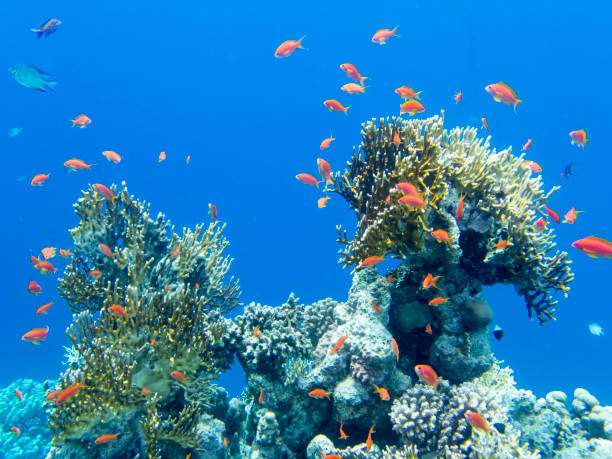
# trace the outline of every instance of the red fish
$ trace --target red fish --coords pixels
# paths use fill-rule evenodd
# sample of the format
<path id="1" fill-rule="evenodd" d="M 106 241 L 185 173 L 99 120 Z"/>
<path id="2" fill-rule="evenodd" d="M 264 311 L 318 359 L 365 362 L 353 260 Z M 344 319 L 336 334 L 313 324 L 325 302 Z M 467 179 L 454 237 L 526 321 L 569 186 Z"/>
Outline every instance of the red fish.
<path id="1" fill-rule="evenodd" d="M 228 446 L 228 441 L 226 437 L 223 437 L 223 444 L 226 449 Z"/>
<path id="2" fill-rule="evenodd" d="M 433 331 L 430 323 L 428 323 L 425 328 L 425 332 L 429 334 L 430 335 L 432 335 Z"/>
<path id="3" fill-rule="evenodd" d="M 458 104 L 462 99 L 462 91 L 460 90 L 454 97 L 455 103 Z"/>
<path id="4" fill-rule="evenodd" d="M 583 211 L 576 211 L 574 207 L 573 207 L 565 214 L 563 223 L 574 224 L 578 213 L 585 212 Z"/>
<path id="5" fill-rule="evenodd" d="M 112 203 L 117 198 L 114 194 L 109 188 L 102 184 L 97 183 L 92 185 L 93 188 L 101 195 Z"/>
<path id="6" fill-rule="evenodd" d="M 392 140 L 394 145 L 399 146 L 401 142 L 401 140 L 400 136 L 398 132 L 395 132 L 393 136 L 393 140 Z"/>
<path id="7" fill-rule="evenodd" d="M 320 145 L 320 150 L 322 150 L 328 148 L 332 142 L 333 141 L 336 139 L 332 137 L 334 136 L 330 136 L 322 141 Z"/>
<path id="8" fill-rule="evenodd" d="M 599 256 L 606 258 L 612 258 L 612 242 L 592 235 L 588 237 L 575 241 L 570 245 L 575 248 L 585 253 L 592 258 L 596 258 Z"/>
<path id="9" fill-rule="evenodd" d="M 34 257 L 35 256 L 30 256 L 30 260 L 31 264 L 35 265 L 36 264 L 41 261 L 40 258 Z"/>
<path id="10" fill-rule="evenodd" d="M 123 317 L 127 317 L 129 316 L 127 312 L 125 311 L 123 307 L 117 304 L 113 304 L 115 305 L 112 305 L 107 308 L 109 312 L 110 312 L 114 315 Z"/>
<path id="11" fill-rule="evenodd" d="M 528 160 L 526 160 L 521 163 L 521 167 L 525 168 L 529 168 L 533 173 L 538 173 L 542 172 L 542 168 L 539 164 L 534 161 Z"/>
<path id="12" fill-rule="evenodd" d="M 346 64 L 341 64 L 340 67 L 346 74 L 349 78 L 351 78 L 356 81 L 361 85 L 363 85 L 364 80 L 368 78 L 369 77 L 364 77 L 360 75 L 359 71 L 357 69 L 354 65 L 349 63 L 344 63 Z"/>
<path id="13" fill-rule="evenodd" d="M 373 37 L 371 41 L 374 43 L 377 43 L 382 45 L 386 44 L 386 42 L 390 37 L 394 36 L 398 37 L 400 36 L 395 33 L 398 27 L 397 25 L 394 29 L 381 29 L 377 30 Z"/>
<path id="14" fill-rule="evenodd" d="M 78 393 L 80 389 L 89 387 L 81 383 L 77 383 L 66 388 L 60 391 L 55 399 L 55 403 L 58 405 L 63 403 L 69 400 Z"/>
<path id="15" fill-rule="evenodd" d="M 439 242 L 445 243 L 449 245 L 453 243 L 448 234 L 445 230 L 440 229 L 433 231 L 429 234 L 433 237 Z"/>
<path id="16" fill-rule="evenodd" d="M 545 211 L 546 211 L 549 216 L 555 223 L 559 224 L 560 222 L 560 218 L 558 214 L 554 211 L 546 206 L 544 206 Z"/>
<path id="17" fill-rule="evenodd" d="M 416 365 L 414 368 L 415 372 L 419 378 L 421 382 L 427 385 L 434 387 L 434 390 L 437 386 L 438 382 L 437 374 L 431 366 L 427 365 Z"/>
<path id="18" fill-rule="evenodd" d="M 305 36 L 303 36 L 297 40 L 288 40 L 284 41 L 281 45 L 279 45 L 274 54 L 275 58 L 280 58 L 287 57 L 293 53 L 297 49 L 305 49 L 301 43 Z"/>
<path id="19" fill-rule="evenodd" d="M 396 340 L 394 339 L 396 338 L 392 338 L 391 342 L 393 350 L 396 356 L 396 362 L 399 363 L 399 348 Z"/>
<path id="20" fill-rule="evenodd" d="M 400 182 L 395 185 L 395 189 L 400 191 L 406 195 L 415 195 L 419 196 L 418 190 L 417 190 L 415 186 L 410 183 L 404 182 Z"/>
<path id="21" fill-rule="evenodd" d="M 102 253 L 103 254 L 111 258 L 113 258 L 116 256 L 115 255 L 110 248 L 106 245 L 102 243 L 101 243 L 97 245 L 99 249 Z"/>
<path id="22" fill-rule="evenodd" d="M 507 105 L 513 105 L 515 112 L 517 105 L 523 100 L 517 98 L 517 94 L 514 89 L 504 82 L 500 81 L 500 82 L 486 86 L 485 89 L 494 99 L 497 102 L 502 102 Z"/>
<path id="23" fill-rule="evenodd" d="M 400 115 L 406 113 L 412 116 L 418 113 L 421 113 L 425 111 L 425 107 L 419 102 L 416 100 L 412 99 L 404 102 L 400 107 Z"/>
<path id="24" fill-rule="evenodd" d="M 317 158 L 317 163 L 319 172 L 321 176 L 325 179 L 326 183 L 326 185 L 329 184 L 333 184 L 331 177 L 332 172 L 331 167 L 331 165 L 326 160 L 319 158 Z"/>
<path id="25" fill-rule="evenodd" d="M 259 327 L 254 327 L 253 330 L 253 335 L 258 338 L 262 335 L 261 334 Z"/>
<path id="26" fill-rule="evenodd" d="M 113 151 L 103 151 L 102 153 L 108 161 L 110 161 L 116 164 L 120 162 L 121 160 L 121 156 L 115 152 Z"/>
<path id="27" fill-rule="evenodd" d="M 463 215 L 464 211 L 464 201 L 465 195 L 461 194 L 459 199 L 458 202 L 456 210 L 455 217 L 457 221 L 460 221 Z"/>
<path id="28" fill-rule="evenodd" d="M 347 440 L 348 438 L 348 434 L 347 436 L 343 429 L 343 423 L 341 423 L 339 427 L 340 438 L 344 440 Z"/>
<path id="29" fill-rule="evenodd" d="M 74 158 L 64 162 L 64 166 L 66 167 L 72 171 L 77 171 L 87 169 L 89 170 L 93 165 L 93 164 L 90 165 L 79 159 Z"/>
<path id="30" fill-rule="evenodd" d="M 158 162 L 162 162 L 166 160 L 166 153 L 163 151 L 159 153 L 158 158 Z"/>
<path id="31" fill-rule="evenodd" d="M 59 249 L 59 256 L 65 259 L 73 255 L 70 250 L 71 249 Z"/>
<path id="32" fill-rule="evenodd" d="M 336 352 L 341 349 L 344 343 L 348 338 L 348 336 L 343 336 L 339 338 L 336 343 L 330 351 L 330 355 L 334 354 Z"/>
<path id="33" fill-rule="evenodd" d="M 149 395 L 153 392 L 152 391 L 146 388 L 142 388 L 141 394 L 142 393 L 144 395 Z"/>
<path id="34" fill-rule="evenodd" d="M 482 117 L 481 120 L 482 124 L 482 128 L 485 129 L 485 132 L 488 133 L 488 128 L 489 128 L 487 119 L 484 117 Z"/>
<path id="35" fill-rule="evenodd" d="M 174 379 L 181 382 L 185 382 L 186 381 L 186 377 L 185 376 L 181 371 L 175 370 L 176 371 L 172 371 L 170 374 Z"/>
<path id="36" fill-rule="evenodd" d="M 94 278 L 97 279 L 101 277 L 102 275 L 101 271 L 97 269 L 93 269 L 89 272 L 89 276 Z"/>
<path id="37" fill-rule="evenodd" d="M 11 432 L 13 433 L 18 437 L 20 436 L 21 432 L 21 430 L 17 427 L 14 426 L 10 428 Z"/>
<path id="38" fill-rule="evenodd" d="M 263 387 L 262 389 L 261 387 L 260 392 L 258 399 L 258 404 L 261 405 L 263 401 Z"/>
<path id="39" fill-rule="evenodd" d="M 48 302 L 38 307 L 35 313 L 37 315 L 46 315 L 49 310 L 54 303 L 55 302 Z"/>
<path id="40" fill-rule="evenodd" d="M 539 218 L 539 219 L 535 221 L 533 225 L 535 229 L 539 232 L 542 232 L 546 230 L 548 222 L 543 218 Z"/>
<path id="41" fill-rule="evenodd" d="M 316 180 L 316 178 L 309 174 L 305 173 L 301 173 L 296 175 L 296 179 L 307 185 L 316 186 L 318 189 L 320 181 Z"/>
<path id="42" fill-rule="evenodd" d="M 436 297 L 429 301 L 428 304 L 430 306 L 439 306 L 439 305 L 447 302 L 448 300 L 448 298 L 442 297 Z"/>
<path id="43" fill-rule="evenodd" d="M 377 314 L 382 314 L 382 311 L 379 305 L 374 301 L 372 301 L 371 304 L 373 308 Z"/>
<path id="44" fill-rule="evenodd" d="M 342 90 L 350 94 L 354 94 L 365 93 L 365 87 L 355 83 L 348 83 L 341 86 L 341 90 Z"/>
<path id="45" fill-rule="evenodd" d="M 41 250 L 41 254 L 42 253 L 44 259 L 47 260 L 51 258 L 55 257 L 56 253 L 56 248 L 54 247 L 46 247 Z"/>
<path id="46" fill-rule="evenodd" d="M 317 206 L 318 208 L 322 208 L 326 207 L 327 201 L 331 198 L 328 196 L 320 198 L 317 201 Z"/>
<path id="47" fill-rule="evenodd" d="M 30 281 L 27 288 L 28 292 L 29 292 L 34 295 L 37 295 L 41 293 L 42 291 L 42 287 L 35 281 Z"/>
<path id="48" fill-rule="evenodd" d="M 340 455 L 338 454 L 333 453 L 327 454 L 323 453 L 322 450 L 318 450 L 321 455 L 321 459 L 342 459 Z"/>
<path id="49" fill-rule="evenodd" d="M 363 260 L 359 266 L 361 268 L 374 266 L 384 260 L 384 256 L 370 256 Z"/>
<path id="50" fill-rule="evenodd" d="M 406 195 L 397 200 L 401 203 L 409 207 L 422 208 L 426 207 L 426 202 L 418 195 Z"/>
<path id="51" fill-rule="evenodd" d="M 401 97 L 405 99 L 420 99 L 419 95 L 423 92 L 422 91 L 416 92 L 411 88 L 406 86 L 401 86 L 395 90 L 395 93 L 399 95 Z"/>
<path id="52" fill-rule="evenodd" d="M 72 123 L 72 127 L 85 128 L 89 125 L 92 121 L 89 117 L 84 114 L 79 114 L 74 117 L 71 121 Z"/>
<path id="53" fill-rule="evenodd" d="M 99 444 L 103 444 L 108 443 L 117 439 L 118 438 L 118 434 L 105 434 L 100 436 L 94 440 L 94 443 Z"/>
<path id="54" fill-rule="evenodd" d="M 61 391 L 61 390 L 57 389 L 59 390 L 54 390 L 46 394 L 45 399 L 45 401 L 48 401 L 55 400 L 58 396 Z"/>
<path id="55" fill-rule="evenodd" d="M 58 268 L 55 268 L 53 264 L 48 261 L 44 260 L 42 260 L 34 265 L 34 268 L 38 270 L 41 274 L 51 274 L 56 272 Z"/>
<path id="56" fill-rule="evenodd" d="M 325 398 L 330 399 L 331 392 L 326 391 L 323 389 L 314 389 L 308 393 L 309 396 L 316 399 L 320 399 Z"/>
<path id="57" fill-rule="evenodd" d="M 211 203 L 208 204 L 209 210 L 209 212 L 208 212 L 212 220 L 215 221 L 217 220 L 217 209 L 215 205 Z"/>
<path id="58" fill-rule="evenodd" d="M 587 138 L 587 134 L 585 130 L 578 130 L 574 131 L 571 131 L 569 134 L 572 140 L 572 142 L 571 143 L 584 148 L 587 142 L 591 140 Z"/>
<path id="59" fill-rule="evenodd" d="M 507 240 L 503 240 L 493 244 L 493 247 L 499 249 L 503 249 L 507 247 L 508 243 L 508 241 Z"/>
<path id="60" fill-rule="evenodd" d="M 381 400 L 385 401 L 389 401 L 390 399 L 390 395 L 386 388 L 380 388 L 375 384 L 374 383 L 375 392 L 377 392 L 381 399 Z"/>
<path id="61" fill-rule="evenodd" d="M 526 143 L 522 146 L 522 150 L 525 151 L 529 149 L 532 143 L 532 138 L 528 139 Z"/>
<path id="62" fill-rule="evenodd" d="M 350 107 L 344 107 L 343 104 L 338 101 L 334 99 L 324 100 L 324 105 L 331 111 L 339 112 L 341 111 L 347 114 L 347 112 Z"/>
<path id="63" fill-rule="evenodd" d="M 428 289 L 432 287 L 439 289 L 439 288 L 436 284 L 437 280 L 441 278 L 443 276 L 433 276 L 429 273 L 428 273 L 422 282 L 422 288 L 424 289 Z"/>
<path id="64" fill-rule="evenodd" d="M 482 431 L 489 432 L 490 428 L 486 420 L 479 414 L 473 411 L 467 410 L 464 414 L 468 422 L 472 427 Z"/>
<path id="65" fill-rule="evenodd" d="M 176 257 L 180 254 L 180 246 L 176 246 L 171 252 L 171 256 L 175 258 Z"/>
<path id="66" fill-rule="evenodd" d="M 373 424 L 372 426 L 369 430 L 366 442 L 366 450 L 369 451 L 372 447 L 373 442 L 372 441 L 372 433 L 375 433 L 374 428 L 375 427 Z"/>
<path id="67" fill-rule="evenodd" d="M 30 185 L 33 186 L 42 186 L 48 179 L 50 175 L 51 174 L 36 174 L 31 180 Z"/>
<path id="68" fill-rule="evenodd" d="M 20 402 L 23 402 L 23 397 L 22 393 L 19 389 L 15 389 L 15 394 L 17 398 L 18 398 Z"/>
<path id="69" fill-rule="evenodd" d="M 35 345 L 37 345 L 45 341 L 49 330 L 49 326 L 45 328 L 34 328 L 22 336 L 22 341 L 27 341 Z"/>

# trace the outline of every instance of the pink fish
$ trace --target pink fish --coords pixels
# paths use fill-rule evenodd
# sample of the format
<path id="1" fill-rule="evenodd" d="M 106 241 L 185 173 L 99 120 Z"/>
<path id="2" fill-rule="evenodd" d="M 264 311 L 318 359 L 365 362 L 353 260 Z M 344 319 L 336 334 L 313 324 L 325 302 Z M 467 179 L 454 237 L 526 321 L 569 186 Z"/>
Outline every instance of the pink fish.
<path id="1" fill-rule="evenodd" d="M 398 27 L 397 25 L 393 30 L 387 29 L 381 29 L 377 30 L 373 37 L 371 41 L 374 43 L 382 44 L 380 45 L 386 44 L 386 42 L 390 37 L 395 36 L 399 37 L 400 36 L 395 33 Z"/>

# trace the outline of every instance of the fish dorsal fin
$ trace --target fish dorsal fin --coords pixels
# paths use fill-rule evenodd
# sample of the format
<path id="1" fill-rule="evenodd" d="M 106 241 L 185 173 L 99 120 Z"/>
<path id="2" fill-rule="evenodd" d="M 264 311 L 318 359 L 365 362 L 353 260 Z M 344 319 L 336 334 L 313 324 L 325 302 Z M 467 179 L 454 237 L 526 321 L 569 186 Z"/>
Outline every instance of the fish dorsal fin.
<path id="1" fill-rule="evenodd" d="M 516 98 L 517 94 L 516 92 L 510 85 L 503 81 L 501 81 L 497 84 L 505 88 L 509 91 L 511 92 L 512 97 Z"/>
<path id="2" fill-rule="evenodd" d="M 599 242 L 608 246 L 612 247 L 612 242 L 608 240 L 592 235 L 586 238 L 587 239 Z"/>

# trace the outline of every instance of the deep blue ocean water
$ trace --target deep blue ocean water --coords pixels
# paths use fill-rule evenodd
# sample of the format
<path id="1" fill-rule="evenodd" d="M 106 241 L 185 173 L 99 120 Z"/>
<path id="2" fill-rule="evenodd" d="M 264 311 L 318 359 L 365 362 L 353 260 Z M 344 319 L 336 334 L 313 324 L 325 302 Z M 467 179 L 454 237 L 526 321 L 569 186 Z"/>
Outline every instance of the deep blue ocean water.
<path id="1" fill-rule="evenodd" d="M 19 378 L 51 379 L 60 374 L 70 312 L 56 292 L 57 276 L 40 276 L 28 260 L 46 246 L 71 247 L 67 230 L 79 223 L 71 207 L 87 183 L 127 183 L 130 192 L 170 218 L 179 230 L 208 220 L 208 202 L 216 204 L 235 258 L 232 271 L 242 281 L 242 302 L 282 303 L 292 291 L 305 303 L 327 297 L 345 300 L 352 275 L 337 263 L 336 223 L 354 229 L 356 218 L 341 199 L 333 195 L 326 209 L 316 209 L 317 191 L 298 182 L 294 176 L 302 171 L 317 175 L 316 157 L 325 157 L 335 170 L 343 167 L 360 139 L 360 124 L 368 119 L 398 114 L 400 98 L 392 91 L 404 84 L 423 91 L 424 117 L 445 111 L 447 129 L 459 124 L 479 126 L 481 117 L 488 117 L 492 145 L 500 150 L 511 145 L 516 153 L 529 137 L 534 140 L 527 157 L 541 164 L 546 188 L 562 184 L 549 203 L 562 216 L 571 206 L 583 211 L 575 225 L 557 226 L 559 248 L 570 253 L 576 275 L 569 298 L 560 298 L 556 321 L 542 326 L 528 320 L 523 300 L 510 286 L 487 288 L 486 295 L 506 336 L 492 345 L 496 356 L 515 369 L 519 385 L 542 395 L 549 391 L 585 387 L 604 404 L 612 402 L 609 336 L 590 335 L 587 324 L 597 322 L 612 332 L 609 290 L 612 260 L 590 258 L 570 247 L 572 241 L 593 234 L 612 240 L 610 201 L 611 140 L 609 136 L 611 7 L 601 0 L 586 7 L 574 2 L 479 1 L 459 2 L 263 2 L 137 1 L 108 2 L 44 1 L 3 2 L 0 53 L 4 69 L 23 61 L 52 74 L 59 83 L 54 93 L 41 93 L 17 84 L 6 71 L 0 79 L 0 124 L 2 219 L 2 318 L 0 326 L 2 357 L 1 386 Z M 493 101 L 483 86 L 501 80 L 511 83 L 523 101 L 516 110 Z M 338 65 L 353 62 L 367 79 L 366 95 L 347 95 L 338 88 L 348 80 Z M 282 41 L 303 36 L 305 48 L 282 60 L 272 55 Z M 56 33 L 40 40 L 29 30 L 52 16 L 64 21 Z M 19 340 L 32 327 L 50 325 L 48 340 L 38 347 Z M 62 162 L 74 157 L 96 164 L 91 171 L 64 173 Z M 376 29 L 398 26 L 398 35 L 382 46 L 369 42 Z M 585 128 L 592 140 L 584 150 L 570 144 L 569 131 Z M 244 384 L 239 370 L 223 375 L 222 382 L 234 395 Z M 347 115 L 327 112 L 322 101 L 334 97 L 351 107 Z M 85 112 L 94 122 L 86 129 L 71 128 L 70 118 Z M 25 291 L 29 279 L 42 284 L 44 293 L 35 298 Z M 52 173 L 44 187 L 28 186 L 35 173 Z M 100 152 L 111 149 L 124 157 L 118 166 L 106 161 Z M 56 301 L 48 316 L 34 316 L 35 308 L 48 301 Z M 568 181 L 559 176 L 565 165 L 574 160 L 576 174 Z M 331 134 L 337 139 L 327 151 L 319 152 L 319 142 Z M 16 138 L 5 135 L 12 126 L 24 128 Z M 452 97 L 461 89 L 464 99 L 456 106 Z M 159 151 L 167 152 L 167 161 L 158 164 Z"/>

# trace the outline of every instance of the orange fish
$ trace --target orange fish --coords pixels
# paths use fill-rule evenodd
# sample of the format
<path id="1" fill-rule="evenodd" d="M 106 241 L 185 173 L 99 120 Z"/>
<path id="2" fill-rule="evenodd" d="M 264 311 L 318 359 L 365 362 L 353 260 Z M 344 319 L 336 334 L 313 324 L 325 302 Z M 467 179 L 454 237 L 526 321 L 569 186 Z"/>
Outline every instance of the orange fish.
<path id="1" fill-rule="evenodd" d="M 323 150 L 329 147 L 333 140 L 334 142 L 335 138 L 332 137 L 334 136 L 330 136 L 322 141 L 320 145 L 320 150 Z"/>
<path id="2" fill-rule="evenodd" d="M 455 217 L 457 221 L 461 220 L 462 217 L 464 212 L 464 201 L 465 195 L 461 194 L 458 202 L 456 210 Z"/>
<path id="3" fill-rule="evenodd" d="M 103 444 L 108 443 L 117 439 L 118 438 L 118 434 L 105 434 L 100 436 L 94 440 L 94 443 L 99 444 Z"/>
<path id="4" fill-rule="evenodd" d="M 40 258 L 32 256 L 30 256 L 30 260 L 31 264 L 35 265 L 36 264 L 40 262 L 41 261 Z"/>
<path id="5" fill-rule="evenodd" d="M 460 90 L 454 97 L 455 103 L 458 104 L 462 99 L 462 91 Z"/>
<path id="6" fill-rule="evenodd" d="M 325 197 L 320 198 L 317 200 L 317 204 L 318 208 L 322 208 L 326 207 L 327 201 L 331 198 L 327 196 Z"/>
<path id="7" fill-rule="evenodd" d="M 389 401 L 390 399 L 390 395 L 386 388 L 380 388 L 375 384 L 374 383 L 375 390 L 383 401 Z"/>
<path id="8" fill-rule="evenodd" d="M 354 65 L 349 63 L 344 63 L 346 64 L 341 64 L 340 67 L 346 74 L 349 78 L 351 78 L 356 81 L 361 85 L 363 86 L 363 81 L 369 77 L 364 77 L 360 75 L 359 71 L 357 69 Z"/>
<path id="9" fill-rule="evenodd" d="M 117 304 L 115 304 L 108 307 L 107 310 L 114 315 L 123 317 L 127 317 L 129 316 L 127 312 L 125 311 L 123 307 Z"/>
<path id="10" fill-rule="evenodd" d="M 166 154 L 163 150 L 161 153 L 160 151 L 158 158 L 158 162 L 162 162 L 166 160 Z"/>
<path id="11" fill-rule="evenodd" d="M 303 36 L 297 40 L 288 40 L 284 41 L 281 45 L 280 44 L 273 55 L 277 58 L 287 57 L 290 55 L 297 49 L 305 49 L 301 43 L 305 36 Z"/>
<path id="12" fill-rule="evenodd" d="M 55 400 L 61 391 L 61 390 L 57 389 L 59 390 L 54 390 L 46 394 L 45 399 L 45 401 L 48 401 Z"/>
<path id="13" fill-rule="evenodd" d="M 479 414 L 473 411 L 467 410 L 464 414 L 471 427 L 482 431 L 489 432 L 490 428 L 486 420 Z"/>
<path id="14" fill-rule="evenodd" d="M 113 203 L 116 198 L 114 194 L 109 188 L 102 184 L 96 183 L 91 186 L 97 191 L 95 192 L 99 193 L 101 195 L 105 198 Z"/>
<path id="15" fill-rule="evenodd" d="M 111 258 L 113 258 L 116 256 L 115 255 L 110 248 L 106 245 L 102 243 L 101 242 L 98 246 L 99 250 L 105 255 Z"/>
<path id="16" fill-rule="evenodd" d="M 339 112 L 341 111 L 347 114 L 347 112 L 350 107 L 345 107 L 338 101 L 334 99 L 324 100 L 324 105 L 331 111 Z"/>
<path id="17" fill-rule="evenodd" d="M 320 399 L 325 398 L 330 399 L 331 392 L 326 391 L 323 389 L 314 389 L 308 393 L 309 396 L 316 399 Z"/>
<path id="18" fill-rule="evenodd" d="M 102 153 L 107 160 L 112 162 L 116 164 L 120 162 L 121 160 L 121 156 L 115 152 L 113 151 L 103 151 Z"/>
<path id="19" fill-rule="evenodd" d="M 54 247 L 46 247 L 41 250 L 42 255 L 45 260 L 55 257 L 56 253 L 56 248 Z"/>
<path id="20" fill-rule="evenodd" d="M 50 175 L 51 174 L 37 174 L 31 179 L 30 184 L 32 186 L 42 186 L 48 179 Z"/>
<path id="21" fill-rule="evenodd" d="M 180 248 L 181 247 L 177 246 L 171 251 L 171 256 L 173 257 L 177 257 L 180 253 Z"/>
<path id="22" fill-rule="evenodd" d="M 191 459 L 192 453 L 190 452 L 186 455 L 185 459 Z"/>
<path id="23" fill-rule="evenodd" d="M 170 292 L 171 288 L 169 284 L 165 284 L 165 286 L 164 287 L 167 292 Z"/>
<path id="24" fill-rule="evenodd" d="M 431 335 L 432 335 L 433 331 L 430 323 L 428 323 L 425 328 L 425 332 Z"/>
<path id="25" fill-rule="evenodd" d="M 44 260 L 42 260 L 34 265 L 34 268 L 38 270 L 41 274 L 49 274 L 54 273 L 57 271 L 57 267 L 56 269 L 53 264 L 48 261 Z"/>
<path id="26" fill-rule="evenodd" d="M 428 304 L 430 306 L 439 306 L 439 305 L 447 302 L 448 300 L 448 298 L 442 297 L 436 297 L 429 301 Z"/>
<path id="27" fill-rule="evenodd" d="M 48 311 L 54 303 L 55 302 L 48 302 L 38 307 L 35 314 L 38 315 L 46 315 Z"/>
<path id="28" fill-rule="evenodd" d="M 406 86 L 402 86 L 396 89 L 395 90 L 396 95 L 397 94 L 404 99 L 420 99 L 419 95 L 423 92 L 422 91 L 416 92 L 411 88 Z"/>
<path id="29" fill-rule="evenodd" d="M 419 196 L 418 190 L 417 190 L 415 186 L 409 183 L 405 182 L 400 182 L 395 185 L 395 189 L 400 191 L 404 193 L 406 195 L 415 195 Z"/>
<path id="30" fill-rule="evenodd" d="M 572 140 L 571 144 L 575 144 L 579 147 L 583 147 L 583 149 L 587 142 L 591 140 L 587 138 L 587 134 L 585 130 L 578 130 L 574 131 L 571 131 L 569 134 Z"/>
<path id="31" fill-rule="evenodd" d="M 330 351 L 330 356 L 339 350 L 340 350 L 344 343 L 348 338 L 348 336 L 343 336 L 339 338 L 336 343 Z"/>
<path id="32" fill-rule="evenodd" d="M 348 438 L 348 434 L 347 436 L 343 429 L 343 423 L 341 423 L 339 429 L 340 437 L 338 438 L 345 440 L 349 439 Z"/>
<path id="33" fill-rule="evenodd" d="M 542 168 L 539 164 L 534 161 L 528 160 L 526 160 L 521 163 L 521 167 L 525 168 L 529 168 L 533 173 L 538 173 L 542 172 Z"/>
<path id="34" fill-rule="evenodd" d="M 434 387 L 434 390 L 437 386 L 438 380 L 437 375 L 433 368 L 428 365 L 416 365 L 414 368 L 415 372 L 419 378 L 421 382 L 427 385 Z"/>
<path id="35" fill-rule="evenodd" d="M 332 172 L 331 167 L 331 165 L 326 160 L 319 158 L 317 158 L 317 163 L 319 172 L 321 176 L 325 179 L 326 183 L 326 185 L 329 184 L 333 184 L 331 177 Z"/>
<path id="36" fill-rule="evenodd" d="M 493 247 L 499 249 L 504 249 L 507 247 L 508 243 L 508 241 L 507 240 L 503 240 L 493 244 Z"/>
<path id="37" fill-rule="evenodd" d="M 146 388 L 143 388 L 141 392 L 144 395 L 149 395 L 153 392 L 152 391 Z"/>
<path id="38" fill-rule="evenodd" d="M 445 243 L 449 245 L 453 243 L 448 234 L 445 230 L 440 229 L 433 231 L 429 234 L 433 237 L 439 242 Z"/>
<path id="39" fill-rule="evenodd" d="M 316 186 L 318 189 L 320 181 L 316 180 L 316 178 L 309 174 L 305 173 L 301 173 L 296 175 L 296 179 L 307 185 Z"/>
<path id="40" fill-rule="evenodd" d="M 547 223 L 549 222 L 543 218 L 539 218 L 539 219 L 535 221 L 533 225 L 535 229 L 539 232 L 543 232 L 547 227 Z"/>
<path id="41" fill-rule="evenodd" d="M 342 90 L 350 94 L 354 94 L 365 93 L 365 87 L 361 85 L 354 83 L 348 83 L 341 86 L 341 90 Z"/>
<path id="42" fill-rule="evenodd" d="M 396 356 L 396 360 L 398 364 L 399 362 L 399 348 L 396 340 L 393 337 L 391 341 L 392 347 Z"/>
<path id="43" fill-rule="evenodd" d="M 81 383 L 76 384 L 68 387 L 60 391 L 57 396 L 55 400 L 55 404 L 60 404 L 66 402 L 78 393 L 80 389 L 88 387 Z"/>
<path id="44" fill-rule="evenodd" d="M 560 218 L 558 214 L 554 211 L 546 206 L 544 206 L 545 211 L 546 211 L 549 216 L 555 223 L 559 224 L 560 222 Z"/>
<path id="45" fill-rule="evenodd" d="M 522 150 L 525 151 L 529 149 L 532 143 L 532 139 L 528 139 L 526 143 L 522 146 Z"/>
<path id="46" fill-rule="evenodd" d="M 262 335 L 261 334 L 259 327 L 254 327 L 253 330 L 253 335 L 258 338 Z"/>
<path id="47" fill-rule="evenodd" d="M 321 459 L 342 459 L 340 455 L 335 453 L 327 454 L 323 453 L 322 450 L 319 450 L 319 451 L 321 455 Z"/>
<path id="48" fill-rule="evenodd" d="M 574 207 L 573 207 L 565 214 L 563 223 L 574 224 L 576 218 L 578 214 L 583 212 L 585 211 L 576 211 Z"/>
<path id="49" fill-rule="evenodd" d="M 437 280 L 441 278 L 443 276 L 433 276 L 429 273 L 428 273 L 422 282 L 422 288 L 424 289 L 428 289 L 432 287 L 439 289 L 439 288 L 436 284 Z"/>
<path id="50" fill-rule="evenodd" d="M 399 146 L 401 142 L 401 139 L 399 133 L 396 131 L 393 136 L 393 144 L 397 146 Z"/>
<path id="51" fill-rule="evenodd" d="M 359 266 L 359 268 L 370 267 L 371 267 L 379 263 L 384 260 L 384 256 L 370 256 L 363 260 Z"/>
<path id="52" fill-rule="evenodd" d="M 72 124 L 72 127 L 85 128 L 89 125 L 92 121 L 89 117 L 84 114 L 78 114 L 71 120 Z"/>
<path id="53" fill-rule="evenodd" d="M 422 208 L 426 207 L 426 202 L 418 195 L 406 195 L 397 200 L 401 203 L 409 207 Z"/>
<path id="54" fill-rule="evenodd" d="M 372 447 L 372 433 L 375 433 L 374 428 L 374 424 L 369 430 L 366 442 L 366 450 L 369 451 Z"/>
<path id="55" fill-rule="evenodd" d="M 186 377 L 185 376 L 181 371 L 175 370 L 176 371 L 172 371 L 170 374 L 174 379 L 181 382 L 185 382 L 186 381 Z"/>
<path id="56" fill-rule="evenodd" d="M 59 249 L 59 256 L 65 259 L 72 255 L 70 249 Z"/>
<path id="57" fill-rule="evenodd" d="M 23 400 L 23 396 L 20 390 L 19 389 L 15 389 L 15 394 L 16 396 L 19 400 L 21 403 Z"/>
<path id="58" fill-rule="evenodd" d="M 260 392 L 258 399 L 258 404 L 261 405 L 263 400 L 263 387 L 262 389 L 261 387 Z"/>
<path id="59" fill-rule="evenodd" d="M 404 102 L 400 107 L 400 115 L 406 113 L 412 116 L 418 113 L 421 113 L 425 111 L 425 107 L 419 102 L 416 100 L 412 99 Z"/>
<path id="60" fill-rule="evenodd" d="M 383 45 L 387 43 L 386 42 L 390 37 L 395 36 L 399 37 L 400 36 L 395 33 L 398 27 L 397 25 L 394 29 L 381 29 L 377 30 L 375 34 L 373 36 L 371 42 L 376 43 Z"/>
<path id="61" fill-rule="evenodd" d="M 382 311 L 378 304 L 374 301 L 372 301 L 371 304 L 373 308 L 377 314 L 382 314 Z"/>
<path id="62" fill-rule="evenodd" d="M 191 161 L 191 159 L 190 155 L 187 155 L 186 160 L 186 164 L 189 165 L 190 165 Z"/>
<path id="63" fill-rule="evenodd" d="M 223 445 L 226 449 L 228 445 L 228 441 L 226 437 L 223 437 Z"/>
<path id="64" fill-rule="evenodd" d="M 513 105 L 516 112 L 517 104 L 523 101 L 517 98 L 517 94 L 515 90 L 505 83 L 500 81 L 500 82 L 486 86 L 485 89 L 493 98 L 497 102 L 502 102 L 507 105 Z"/>
<path id="65" fill-rule="evenodd" d="M 27 288 L 28 292 L 29 292 L 34 295 L 37 295 L 41 293 L 42 291 L 42 287 L 35 281 L 30 281 Z"/>
<path id="66" fill-rule="evenodd" d="M 79 159 L 74 158 L 64 162 L 64 166 L 71 170 L 72 171 L 77 171 L 86 169 L 90 169 L 93 165 L 93 164 L 90 165 Z"/>
<path id="67" fill-rule="evenodd" d="M 208 204 L 209 210 L 209 212 L 208 212 L 212 220 L 215 221 L 217 220 L 217 209 L 215 205 L 211 203 Z"/>
<path id="68" fill-rule="evenodd" d="M 485 132 L 488 133 L 488 122 L 486 118 L 484 117 L 482 117 L 481 120 L 482 124 L 482 128 L 485 129 Z"/>
<path id="69" fill-rule="evenodd" d="M 606 258 L 612 258 L 612 242 L 592 235 L 588 237 L 575 241 L 570 245 L 575 248 L 585 253 L 592 258 L 596 258 L 599 256 Z"/>
<path id="70" fill-rule="evenodd" d="M 17 427 L 14 426 L 10 428 L 11 432 L 13 433 L 18 437 L 20 436 L 21 432 L 21 430 Z"/>

